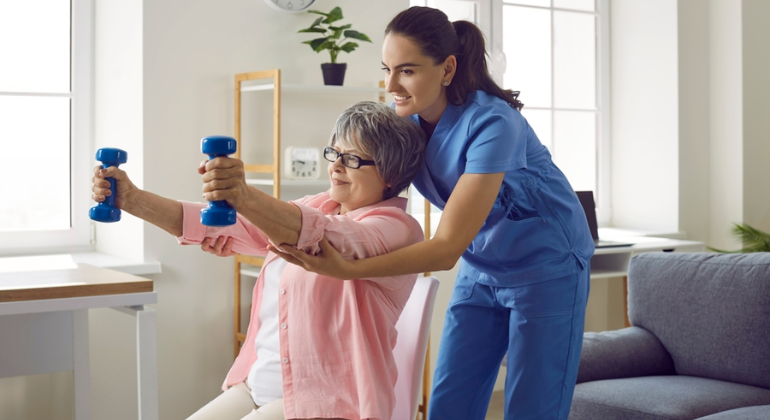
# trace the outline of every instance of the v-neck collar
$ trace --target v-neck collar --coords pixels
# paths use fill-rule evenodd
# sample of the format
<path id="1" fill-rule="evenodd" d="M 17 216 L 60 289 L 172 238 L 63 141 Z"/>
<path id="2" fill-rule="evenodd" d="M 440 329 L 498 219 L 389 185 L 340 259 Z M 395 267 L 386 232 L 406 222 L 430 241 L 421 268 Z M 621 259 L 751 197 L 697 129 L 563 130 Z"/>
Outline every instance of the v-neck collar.
<path id="1" fill-rule="evenodd" d="M 437 157 L 441 149 L 446 143 L 449 133 L 459 119 L 466 105 L 448 105 L 440 118 L 427 144 L 425 155 L 425 163 L 417 176 L 420 180 L 422 185 L 427 189 L 423 195 L 427 197 L 431 197 L 433 204 L 443 209 L 446 203 L 438 192 L 432 179 L 431 166 L 442 164 Z M 410 117 L 418 124 L 420 124 L 419 115 L 415 114 Z"/>
<path id="2" fill-rule="evenodd" d="M 456 105 L 448 104 L 428 140 L 425 155 L 426 167 L 428 162 L 432 162 L 445 142 L 449 133 L 461 116 L 467 102 L 462 105 Z M 420 118 L 416 113 L 411 117 L 417 124 L 421 126 Z"/>

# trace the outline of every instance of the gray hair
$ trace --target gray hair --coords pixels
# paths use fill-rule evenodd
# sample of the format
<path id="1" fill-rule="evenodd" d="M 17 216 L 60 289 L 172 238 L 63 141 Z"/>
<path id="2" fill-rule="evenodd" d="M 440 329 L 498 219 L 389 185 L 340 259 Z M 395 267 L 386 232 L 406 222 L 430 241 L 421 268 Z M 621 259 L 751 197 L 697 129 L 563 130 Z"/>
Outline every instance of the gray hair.
<path id="1" fill-rule="evenodd" d="M 338 117 L 329 141 L 330 148 L 337 144 L 357 149 L 373 158 L 376 168 L 385 181 L 386 187 L 383 194 L 383 200 L 397 196 L 409 186 L 418 173 L 423 163 L 426 143 L 424 131 L 414 121 L 398 116 L 395 111 L 386 105 L 370 101 L 363 101 L 354 104 L 348 108 Z"/>

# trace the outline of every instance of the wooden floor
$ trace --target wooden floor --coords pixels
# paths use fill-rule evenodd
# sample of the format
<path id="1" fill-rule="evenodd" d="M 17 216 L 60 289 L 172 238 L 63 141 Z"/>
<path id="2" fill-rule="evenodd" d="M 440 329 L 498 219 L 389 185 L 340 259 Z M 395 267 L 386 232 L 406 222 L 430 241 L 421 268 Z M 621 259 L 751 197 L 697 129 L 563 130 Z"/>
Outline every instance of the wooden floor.
<path id="1" fill-rule="evenodd" d="M 504 394 L 502 390 L 493 392 L 490 402 L 489 408 L 486 416 L 486 420 L 504 420 Z"/>

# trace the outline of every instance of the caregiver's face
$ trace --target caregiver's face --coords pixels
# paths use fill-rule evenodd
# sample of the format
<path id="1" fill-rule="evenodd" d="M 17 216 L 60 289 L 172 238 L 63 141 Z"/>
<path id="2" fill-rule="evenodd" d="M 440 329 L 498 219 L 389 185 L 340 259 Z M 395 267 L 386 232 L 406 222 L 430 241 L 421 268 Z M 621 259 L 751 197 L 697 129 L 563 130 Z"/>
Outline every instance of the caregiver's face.
<path id="1" fill-rule="evenodd" d="M 410 39 L 398 34 L 390 33 L 385 37 L 382 50 L 382 62 L 385 72 L 386 90 L 394 96 L 396 114 L 403 117 L 418 114 L 429 123 L 436 124 L 440 118 L 447 104 L 445 88 L 441 83 L 447 80 L 444 63 L 435 64 L 431 58 L 423 54 L 419 46 Z"/>

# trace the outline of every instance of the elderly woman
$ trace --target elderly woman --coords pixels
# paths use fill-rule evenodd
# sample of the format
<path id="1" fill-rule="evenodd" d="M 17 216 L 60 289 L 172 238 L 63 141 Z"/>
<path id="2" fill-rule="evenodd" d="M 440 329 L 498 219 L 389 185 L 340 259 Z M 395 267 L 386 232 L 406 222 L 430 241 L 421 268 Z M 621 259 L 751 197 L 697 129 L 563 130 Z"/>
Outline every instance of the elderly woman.
<path id="1" fill-rule="evenodd" d="M 205 200 L 225 200 L 239 213 L 235 226 L 214 228 L 201 225 L 199 214 L 204 204 L 173 201 L 136 188 L 119 168 L 95 169 L 93 199 L 100 203 L 109 192 L 107 177 L 116 178 L 116 206 L 173 234 L 183 244 L 197 244 L 217 238 L 231 238 L 227 248 L 239 253 L 267 256 L 253 291 L 253 305 L 246 340 L 223 385 L 225 392 L 191 416 L 188 420 L 267 419 L 390 419 L 395 402 L 394 390 L 397 374 L 392 351 L 396 341 L 395 324 L 411 293 L 417 275 L 343 281 L 303 270 L 266 251 L 269 244 L 291 244 L 307 252 L 318 253 L 322 247 L 333 246 L 349 259 L 380 255 L 419 242 L 423 237 L 420 225 L 405 212 L 407 200 L 397 195 L 408 187 L 422 165 L 425 142 L 423 133 L 416 124 L 400 117 L 388 106 L 364 101 L 347 108 L 338 119 L 325 152 L 331 186 L 328 191 L 293 202 L 283 202 L 247 185 L 241 160 L 219 157 L 201 165 Z"/>

